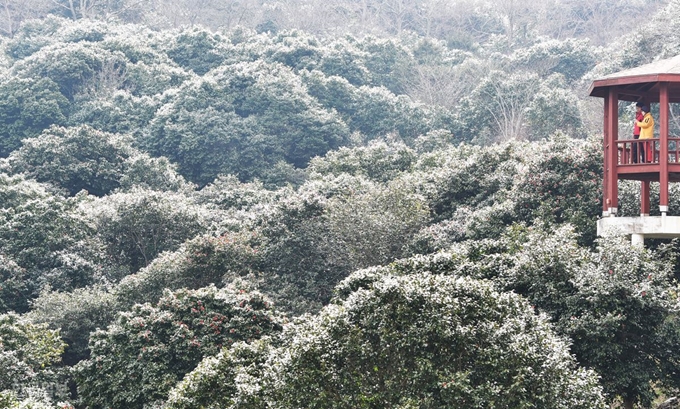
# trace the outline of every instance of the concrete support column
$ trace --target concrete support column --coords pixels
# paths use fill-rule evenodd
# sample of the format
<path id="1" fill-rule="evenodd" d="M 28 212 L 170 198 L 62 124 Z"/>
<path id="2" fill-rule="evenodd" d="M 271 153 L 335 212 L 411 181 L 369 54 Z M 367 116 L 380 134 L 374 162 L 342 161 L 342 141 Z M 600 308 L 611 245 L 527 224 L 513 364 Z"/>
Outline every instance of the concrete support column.
<path id="1" fill-rule="evenodd" d="M 632 234 L 631 237 L 631 243 L 633 247 L 644 247 L 644 235 L 642 234 Z"/>

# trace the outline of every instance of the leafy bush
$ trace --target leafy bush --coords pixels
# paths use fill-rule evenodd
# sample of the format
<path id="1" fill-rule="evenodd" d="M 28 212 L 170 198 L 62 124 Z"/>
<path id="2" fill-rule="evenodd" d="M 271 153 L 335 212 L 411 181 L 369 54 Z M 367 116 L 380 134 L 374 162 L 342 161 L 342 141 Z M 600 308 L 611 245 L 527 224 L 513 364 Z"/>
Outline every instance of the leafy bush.
<path id="1" fill-rule="evenodd" d="M 553 332 L 545 316 L 537 315 L 528 303 L 516 294 L 494 292 L 490 284 L 470 279 L 418 273 L 395 277 L 377 269 L 368 281 L 360 271 L 341 284 L 355 289 L 323 309 L 318 316 L 307 317 L 286 328 L 280 346 L 273 348 L 258 344 L 248 347 L 241 345 L 214 358 L 207 359 L 171 393 L 170 408 L 185 408 L 197 405 L 210 408 L 247 406 L 255 408 L 276 407 L 283 408 L 306 407 L 342 408 L 402 407 L 472 407 L 492 404 L 500 408 L 535 406 L 547 408 L 605 408 L 604 400 L 594 372 L 577 367 L 566 343 Z M 218 382 L 224 389 L 207 389 Z"/>
<path id="2" fill-rule="evenodd" d="M 227 347 L 237 341 L 253 340 L 281 330 L 281 319 L 273 310 L 270 302 L 259 293 L 230 287 L 219 290 L 213 286 L 197 290 L 179 290 L 173 293 L 168 290 L 154 307 L 149 304 L 137 305 L 129 312 L 119 314 L 116 322 L 107 329 L 95 332 L 90 339 L 91 357 L 75 366 L 79 393 L 83 402 L 91 407 L 139 408 L 165 400 L 168 392 L 182 376 L 192 370 L 206 356 L 216 355 L 223 347 Z"/>
<path id="3" fill-rule="evenodd" d="M 347 127 L 334 113 L 324 109 L 307 94 L 299 79 L 285 66 L 263 63 L 241 63 L 212 70 L 210 74 L 182 86 L 171 101 L 159 111 L 140 142 L 143 147 L 155 155 L 163 155 L 178 163 L 180 173 L 189 179 L 202 185 L 209 183 L 219 174 L 237 174 L 243 182 L 262 175 L 265 169 L 282 160 L 298 167 L 304 167 L 312 157 L 325 154 L 329 150 L 341 146 L 347 140 Z"/>
<path id="4" fill-rule="evenodd" d="M 0 252 L 7 261 L 7 265 L 1 269 L 2 285 L 7 284 L 0 292 L 4 298 L 0 303 L 19 312 L 27 311 L 29 300 L 37 297 L 42 288 L 49 286 L 56 290 L 70 290 L 88 285 L 108 275 L 110 266 L 105 262 L 95 240 L 91 239 L 91 231 L 82 213 L 77 210 L 81 198 L 64 199 L 48 192 L 45 186 L 18 176 L 11 177 L 0 172 Z"/>
<path id="5" fill-rule="evenodd" d="M 129 192 L 112 194 L 91 203 L 87 206 L 90 219 L 96 227 L 97 235 L 106 246 L 107 253 L 121 266 L 127 267 L 133 273 L 146 266 L 163 251 L 172 251 L 178 248 L 184 241 L 204 232 L 209 221 L 207 210 L 195 204 L 181 193 L 152 191 L 139 188 L 135 188 Z"/>
<path id="6" fill-rule="evenodd" d="M 177 290 L 182 288 L 195 289 L 212 285 L 221 285 L 225 276 L 232 275 L 237 277 L 246 276 L 254 271 L 259 259 L 259 254 L 252 246 L 250 242 L 254 235 L 250 233 L 234 233 L 216 237 L 208 235 L 201 235 L 182 244 L 174 253 L 166 252 L 158 256 L 149 265 L 138 272 L 124 278 L 112 291 L 120 305 L 130 305 L 143 302 L 154 302 L 162 296 L 164 289 Z"/>
<path id="7" fill-rule="evenodd" d="M 32 322 L 47 324 L 50 328 L 59 329 L 61 337 L 66 344 L 66 348 L 62 356 L 64 363 L 70 366 L 88 357 L 90 352 L 88 346 L 89 337 L 91 333 L 100 328 L 104 328 L 112 322 L 116 313 L 123 307 L 116 303 L 115 297 L 102 286 L 75 289 L 69 292 L 59 291 L 44 291 L 31 303 L 31 310 L 27 316 Z"/>
<path id="8" fill-rule="evenodd" d="M 69 102 L 60 92 L 56 83 L 48 78 L 35 79 L 14 79 L 3 81 L 0 85 L 0 134 L 0 157 L 5 157 L 20 146 L 22 140 L 28 138 L 36 136 L 51 125 L 60 125 L 65 124 L 69 108 Z"/>
<path id="9" fill-rule="evenodd" d="M 45 324 L 35 324 L 13 313 L 0 315 L 0 365 L 3 369 L 0 373 L 0 405 L 4 404 L 11 408 L 12 402 L 10 391 L 21 396 L 25 396 L 31 388 L 45 388 L 54 387 L 55 392 L 58 388 L 58 378 L 55 370 L 65 346 L 59 335 L 59 330 L 49 330 Z"/>

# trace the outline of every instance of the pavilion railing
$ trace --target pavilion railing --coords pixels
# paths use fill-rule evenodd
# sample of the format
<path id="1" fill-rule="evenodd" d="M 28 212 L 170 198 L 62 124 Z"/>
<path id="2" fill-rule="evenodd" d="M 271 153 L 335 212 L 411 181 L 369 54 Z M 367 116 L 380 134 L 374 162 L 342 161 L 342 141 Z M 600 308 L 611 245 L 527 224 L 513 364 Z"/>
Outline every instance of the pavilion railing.
<path id="1" fill-rule="evenodd" d="M 634 139 L 616 140 L 618 151 L 618 165 L 637 165 L 641 166 L 649 164 L 658 164 L 660 155 L 660 140 L 657 138 L 653 139 Z M 668 163 L 680 163 L 680 137 L 668 137 Z"/>

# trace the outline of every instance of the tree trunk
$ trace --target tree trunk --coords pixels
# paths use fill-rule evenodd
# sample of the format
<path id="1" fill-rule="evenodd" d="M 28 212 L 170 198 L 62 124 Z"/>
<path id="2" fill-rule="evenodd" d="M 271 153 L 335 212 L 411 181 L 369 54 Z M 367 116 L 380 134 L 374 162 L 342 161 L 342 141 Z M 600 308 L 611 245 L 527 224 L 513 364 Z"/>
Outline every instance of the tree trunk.
<path id="1" fill-rule="evenodd" d="M 625 398 L 624 401 L 624 409 L 632 409 L 634 408 L 634 404 L 633 400 L 629 398 Z"/>
<path id="2" fill-rule="evenodd" d="M 6 32 L 6 33 L 10 38 L 13 37 L 14 31 L 13 20 L 14 22 L 14 17 L 10 7 L 9 1 L 5 0 L 4 3 L 4 9 L 7 21 L 6 27 L 4 31 Z"/>

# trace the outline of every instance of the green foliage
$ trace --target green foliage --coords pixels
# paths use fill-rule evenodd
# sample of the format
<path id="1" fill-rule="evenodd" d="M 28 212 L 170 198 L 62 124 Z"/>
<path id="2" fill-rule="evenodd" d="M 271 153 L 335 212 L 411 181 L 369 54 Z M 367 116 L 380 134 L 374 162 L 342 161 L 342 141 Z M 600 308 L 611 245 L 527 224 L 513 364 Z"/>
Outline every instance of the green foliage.
<path id="1" fill-rule="evenodd" d="M 360 50 L 366 53 L 365 62 L 366 69 L 371 73 L 371 83 L 375 86 L 382 86 L 388 89 L 395 94 L 399 95 L 405 93 L 403 80 L 404 76 L 408 76 L 409 70 L 411 69 L 412 57 L 407 49 L 397 41 L 390 39 L 380 39 L 369 36 L 360 41 L 357 45 Z"/>
<path id="2" fill-rule="evenodd" d="M 218 67 L 224 61 L 225 56 L 220 49 L 220 45 L 226 43 L 225 39 L 206 30 L 193 29 L 184 31 L 175 36 L 174 41 L 167 48 L 166 52 L 170 58 L 180 66 L 184 68 L 192 71 L 199 75 L 203 75 L 212 69 Z"/>
<path id="3" fill-rule="evenodd" d="M 89 204 L 89 216 L 95 227 L 97 235 L 105 245 L 107 254 L 119 265 L 126 267 L 133 273 L 147 265 L 160 253 L 177 249 L 186 240 L 192 238 L 206 229 L 209 218 L 206 209 L 196 205 L 181 193 L 153 191 L 135 187 L 129 192 L 112 194 Z"/>
<path id="4" fill-rule="evenodd" d="M 207 357 L 175 387 L 170 391 L 166 407 L 170 409 L 189 409 L 198 407 L 214 409 L 221 408 L 246 407 L 259 408 L 263 404 L 254 392 L 259 388 L 259 382 L 266 369 L 265 364 L 271 349 L 270 339 L 266 337 L 249 343 L 238 342 L 228 349 L 224 349 L 217 355 L 213 357 Z M 238 393 L 246 389 L 247 393 Z"/>
<path id="5" fill-rule="evenodd" d="M 301 31 L 295 30 L 290 31 L 279 32 L 272 36 L 271 41 L 271 46 L 267 48 L 264 54 L 270 61 L 281 63 L 295 70 L 305 69 L 309 69 L 315 66 L 319 60 L 319 55 L 322 51 L 319 42 L 315 37 Z"/>
<path id="6" fill-rule="evenodd" d="M 12 173 L 21 173 L 40 182 L 49 182 L 66 190 L 72 196 L 82 190 L 97 196 L 102 196 L 119 187 L 124 164 L 133 153 L 128 143 L 120 137 L 98 131 L 87 126 L 74 128 L 53 127 L 44 132 L 37 138 L 25 140 L 22 148 L 12 154 L 9 160 Z"/>
<path id="7" fill-rule="evenodd" d="M 284 196 L 293 193 L 288 189 L 282 189 L 278 191 L 273 191 L 265 189 L 262 183 L 257 181 L 246 183 L 242 183 L 233 175 L 220 176 L 212 183 L 206 186 L 196 194 L 196 200 L 200 203 L 206 205 L 213 205 L 223 210 L 244 211 L 254 211 L 266 205 L 272 204 Z"/>
<path id="8" fill-rule="evenodd" d="M 533 70 L 543 74 L 548 72 L 562 74 L 568 82 L 576 81 L 589 71 L 593 69 L 597 60 L 597 56 L 587 40 L 581 40 L 570 38 L 563 40 L 552 40 L 542 41 L 528 48 L 516 51 L 513 58 L 518 65 L 523 68 Z"/>
<path id="9" fill-rule="evenodd" d="M 596 370 L 600 375 L 605 392 L 613 399 L 617 396 L 648 406 L 656 395 L 654 383 L 677 388 L 678 378 L 662 374 L 675 373 L 677 359 L 670 346 L 677 342 L 676 298 L 672 272 L 669 263 L 649 252 L 635 249 L 621 239 L 600 240 L 598 250 L 589 254 L 577 246 L 573 237 L 566 238 L 559 233 L 550 237 L 543 234 L 535 235 L 522 244 L 521 251 L 513 258 L 515 265 L 509 272 L 509 288 L 527 296 L 538 307 L 549 312 L 559 332 L 573 339 L 572 351 L 581 363 Z"/>
<path id="10" fill-rule="evenodd" d="M 597 140 L 577 141 L 558 135 L 547 141 L 536 143 L 509 143 L 487 148 L 477 148 L 465 146 L 421 155 L 415 166 L 416 172 L 424 172 L 419 179 L 437 225 L 429 226 L 416 240 L 426 253 L 428 245 L 440 249 L 446 249 L 435 242 L 454 242 L 470 238 L 478 239 L 496 237 L 504 231 L 507 226 L 516 223 L 547 225 L 569 223 L 575 227 L 580 236 L 579 241 L 582 245 L 591 245 L 595 237 L 595 222 L 601 211 L 601 156 Z"/>
<path id="11" fill-rule="evenodd" d="M 181 88 L 174 99 L 159 112 L 142 141 L 142 145 L 152 153 L 166 156 L 178 163 L 180 173 L 200 184 L 207 184 L 220 173 L 238 174 L 240 180 L 250 180 L 281 159 L 298 167 L 306 166 L 309 159 L 342 145 L 347 139 L 347 128 L 333 113 L 325 110 L 308 96 L 300 82 L 289 69 L 279 65 L 252 63 L 218 68 L 204 77 Z"/>
<path id="12" fill-rule="evenodd" d="M 529 72 L 519 72 L 507 73 L 503 71 L 492 71 L 482 78 L 472 92 L 461 100 L 460 108 L 457 114 L 463 141 L 472 141 L 482 144 L 488 144 L 496 140 L 505 141 L 521 139 L 526 135 L 525 122 L 526 111 L 538 89 L 539 79 L 537 75 Z"/>
<path id="13" fill-rule="evenodd" d="M 79 361 L 83 405 L 94 407 L 158 407 L 185 373 L 188 377 L 170 394 L 170 407 L 314 407 L 399 407 L 486 406 L 597 407 L 601 401 L 592 373 L 576 369 L 567 342 L 581 365 L 596 370 L 608 399 L 648 405 L 658 390 L 676 390 L 678 332 L 672 265 L 678 258 L 675 244 L 652 252 L 630 250 L 619 241 L 595 241 L 595 221 L 601 210 L 601 140 L 583 140 L 589 123 L 599 123 L 581 98 L 586 78 L 676 53 L 678 3 L 673 2 L 620 43 L 599 51 L 584 39 L 549 39 L 544 33 L 565 38 L 568 31 L 582 35 L 603 4 L 462 3 L 463 16 L 430 2 L 365 2 L 365 7 L 347 8 L 312 0 L 296 13 L 287 2 L 246 9 L 238 2 L 213 10 L 224 31 L 197 28 L 162 30 L 168 21 L 198 23 L 207 2 L 162 9 L 115 1 L 76 12 L 77 21 L 58 18 L 24 21 L 0 47 L 0 179 L 0 312 L 24 312 L 40 331 L 59 330 L 68 346 L 61 356 L 68 367 Z M 251 335 L 220 340 L 193 320 L 184 299 L 233 293 L 233 288 L 190 291 L 212 285 L 257 288 L 290 314 L 322 313 L 297 320 L 286 336 L 221 348 Z M 59 384 L 53 372 L 19 365 L 27 382 L 0 393 L 0 407 L 51 408 L 58 399 L 42 387 Z M 639 185 L 620 183 L 621 214 L 638 215 Z M 127 14 L 153 23 L 153 28 L 111 22 Z M 354 21 L 353 34 L 340 38 L 339 20 Z M 559 14 L 580 13 L 578 24 L 570 27 Z M 680 202 L 680 189 L 671 189 L 671 212 Z M 505 292 L 518 293 L 541 313 L 536 317 L 521 299 Z M 463 140 L 493 147 L 452 145 Z M 385 32 L 400 33 L 400 38 L 380 38 Z M 615 2 L 612 13 L 631 8 Z M 237 308 L 225 301 L 214 308 Z M 230 29 L 237 20 L 247 28 Z"/>
<path id="14" fill-rule="evenodd" d="M 3 299 L 2 304 L 19 312 L 26 311 L 28 301 L 37 296 L 41 289 L 47 286 L 60 290 L 68 290 L 88 285 L 98 278 L 106 275 L 108 268 L 97 249 L 96 243 L 90 240 L 91 231 L 84 217 L 77 209 L 80 198 L 66 199 L 48 193 L 44 186 L 32 181 L 28 181 L 18 176 L 12 177 L 0 172 L 0 198 L 5 199 L 1 202 L 0 225 L 0 253 L 9 262 L 2 270 Z"/>
<path id="15" fill-rule="evenodd" d="M 592 366 L 601 374 L 603 387 L 612 396 L 616 396 L 648 406 L 657 395 L 656 382 L 669 388 L 677 388 L 680 384 L 676 375 L 678 370 L 678 357 L 673 346 L 679 342 L 680 329 L 677 317 L 677 291 L 673 285 L 670 265 L 650 253 L 631 248 L 629 244 L 621 239 L 601 241 L 599 251 L 593 257 L 596 264 L 585 270 L 576 283 L 578 295 L 571 299 L 572 317 L 561 316 L 560 330 L 578 341 L 574 343 L 573 351 L 580 361 Z"/>
<path id="16" fill-rule="evenodd" d="M 125 305 L 158 300 L 165 289 L 177 290 L 183 288 L 195 289 L 208 286 L 212 284 L 219 285 L 226 274 L 244 275 L 253 272 L 253 266 L 257 265 L 258 252 L 249 244 L 251 233 L 221 235 L 220 237 L 206 236 L 199 236 L 186 242 L 174 253 L 163 253 L 148 266 L 135 274 L 125 277 L 113 291 L 119 303 Z"/>
<path id="17" fill-rule="evenodd" d="M 529 131 L 530 139 L 534 140 L 548 138 L 557 132 L 582 138 L 585 136 L 579 109 L 580 102 L 574 93 L 562 87 L 549 87 L 553 84 L 544 84 L 532 101 L 528 108 L 527 117 L 530 129 Z"/>
<path id="18" fill-rule="evenodd" d="M 98 197 L 108 194 L 124 185 L 145 186 L 162 190 L 176 190 L 185 185 L 181 177 L 175 173 L 173 167 L 164 159 L 153 159 L 131 147 L 130 140 L 119 135 L 102 132 L 85 125 L 72 128 L 53 127 L 43 132 L 39 137 L 25 140 L 24 146 L 12 153 L 7 162 L 12 173 L 21 173 L 40 182 L 48 182 L 67 191 L 71 196 L 83 190 Z"/>
<path id="19" fill-rule="evenodd" d="M 113 325 L 106 330 L 94 333 L 90 340 L 91 357 L 75 366 L 80 398 L 90 407 L 139 408 L 164 400 L 168 392 L 183 375 L 194 369 L 204 356 L 216 355 L 221 349 L 235 342 L 255 339 L 281 330 L 281 320 L 273 310 L 269 301 L 260 294 L 233 287 L 229 287 L 219 290 L 213 286 L 198 290 L 181 290 L 174 292 L 167 291 L 155 306 L 148 304 L 134 306 L 130 312 L 120 314 Z"/>
<path id="20" fill-rule="evenodd" d="M 60 361 L 60 356 L 64 349 L 65 345 L 61 339 L 58 330 L 49 330 L 46 325 L 32 323 L 13 313 L 0 315 L 0 365 L 3 369 L 0 373 L 0 403 L 12 408 L 12 394 L 6 391 L 12 391 L 19 394 L 24 394 L 26 389 L 33 387 L 46 386 L 50 383 L 54 385 L 57 380 L 56 374 L 52 367 Z"/>
<path id="21" fill-rule="evenodd" d="M 13 255 L 18 264 L 30 268 L 41 270 L 50 270 L 54 268 L 58 268 L 60 264 L 58 251 L 67 249 L 77 243 L 78 236 L 84 236 L 88 231 L 87 226 L 70 212 L 73 206 L 73 201 L 64 201 L 55 197 L 48 197 L 43 200 L 31 201 L 12 209 L 12 213 L 4 215 L 0 229 L 0 237 L 2 237 L 2 251 L 9 255 Z"/>
<path id="22" fill-rule="evenodd" d="M 19 405 L 15 395 L 12 391 L 3 391 L 1 392 L 0 393 L 0 408 L 3 409 L 12 409 Z"/>
<path id="23" fill-rule="evenodd" d="M 68 100 L 61 94 L 56 83 L 49 78 L 4 80 L 0 86 L 0 124 L 2 124 L 0 134 L 0 157 L 6 157 L 9 153 L 18 148 L 23 139 L 36 136 L 45 129 L 54 124 L 64 124 L 69 106 Z"/>
<path id="24" fill-rule="evenodd" d="M 548 314 L 558 333 L 572 340 L 571 350 L 582 365 L 594 369 L 600 376 L 604 390 L 612 402 L 618 397 L 648 406 L 658 392 L 654 385 L 672 389 L 677 387 L 677 357 L 672 346 L 678 342 L 676 286 L 670 262 L 657 254 L 632 248 L 623 238 L 600 240 L 595 251 L 579 246 L 574 232 L 567 227 L 545 231 L 514 226 L 501 239 L 465 242 L 455 246 L 447 253 L 401 261 L 390 266 L 392 270 L 406 275 L 411 271 L 431 271 L 438 274 L 463 274 L 491 280 L 499 290 L 516 292 L 527 298 L 530 303 Z M 341 288 L 343 295 L 350 290 Z M 374 280 L 371 275 L 363 280 Z"/>
<path id="25" fill-rule="evenodd" d="M 356 86 L 368 85 L 371 73 L 366 67 L 364 63 L 367 53 L 360 50 L 351 42 L 351 39 L 337 39 L 324 49 L 318 65 L 319 70 L 329 77 L 337 76 L 343 78 L 353 85 Z"/>
<path id="26" fill-rule="evenodd" d="M 398 96 L 384 88 L 366 86 L 356 87 L 350 84 L 346 79 L 339 77 L 325 77 L 316 70 L 303 77 L 311 95 L 315 97 L 326 108 L 336 110 L 343 118 L 352 132 L 359 132 L 369 140 L 380 138 L 392 133 L 396 133 L 405 140 L 411 141 L 421 134 L 428 132 L 439 126 L 443 126 L 437 112 L 432 108 L 415 102 L 410 98 L 402 95 Z"/>
<path id="27" fill-rule="evenodd" d="M 68 121 L 76 127 L 85 124 L 104 132 L 136 134 L 151 121 L 159 104 L 157 100 L 145 96 L 137 97 L 128 92 L 118 91 L 108 98 L 93 96 L 84 97 L 74 105 Z M 141 79 L 146 83 L 145 86 L 156 86 L 148 83 L 147 79 Z"/>
<path id="28" fill-rule="evenodd" d="M 112 293 L 108 292 L 102 287 L 86 287 L 67 292 L 59 291 L 44 291 L 32 303 L 28 318 L 34 323 L 46 323 L 50 328 L 59 328 L 61 337 L 67 345 L 62 357 L 65 365 L 73 365 L 83 359 L 89 357 L 88 343 L 90 334 L 99 328 L 105 328 L 115 317 L 116 312 L 121 308 L 117 303 Z"/>
<path id="29" fill-rule="evenodd" d="M 436 220 L 445 220 L 453 217 L 458 207 L 463 206 L 469 206 L 475 208 L 490 204 L 502 197 L 502 192 L 510 188 L 517 172 L 521 146 L 510 144 L 505 144 L 486 148 L 471 147 L 463 145 L 458 148 L 451 148 L 445 151 L 422 156 L 418 168 L 430 171 L 425 177 L 433 179 L 433 187 L 429 194 L 431 202 L 431 208 Z M 429 169 L 431 165 L 437 170 Z"/>
<path id="30" fill-rule="evenodd" d="M 492 402 L 495 406 L 511 408 L 533 405 L 544 407 L 604 407 L 594 374 L 577 368 L 565 345 L 551 330 L 544 318 L 536 315 L 531 307 L 518 296 L 493 292 L 488 284 L 454 277 L 436 276 L 424 273 L 400 277 L 378 276 L 376 281 L 349 295 L 340 305 L 327 307 L 318 317 L 301 324 L 292 337 L 286 353 L 289 357 L 277 362 L 281 366 L 271 364 L 277 384 L 282 384 L 273 395 L 285 407 L 373 407 L 402 406 L 415 403 L 429 407 L 486 405 Z"/>
<path id="31" fill-rule="evenodd" d="M 119 53 L 112 53 L 92 43 L 83 42 L 77 43 L 57 44 L 45 47 L 34 54 L 21 60 L 14 65 L 13 70 L 17 76 L 25 78 L 48 78 L 58 85 L 60 91 L 63 95 L 72 100 L 81 87 L 94 77 L 99 72 L 107 66 L 111 67 L 115 70 L 124 68 L 126 62 L 124 56 Z"/>
<path id="32" fill-rule="evenodd" d="M 354 176 L 363 176 L 376 181 L 385 182 L 394 178 L 399 174 L 410 170 L 416 159 L 414 152 L 402 143 L 387 143 L 375 140 L 366 147 L 347 148 L 343 147 L 324 156 L 312 159 L 308 168 L 309 172 L 316 172 L 322 175 L 329 174 L 338 175 L 342 173 L 347 173 Z"/>
<path id="33" fill-rule="evenodd" d="M 18 59 L 22 59 L 31 55 L 52 42 L 54 37 L 59 33 L 61 28 L 63 28 L 63 24 L 66 20 L 52 16 L 44 19 L 36 19 L 26 22 L 8 43 L 7 48 L 7 53 L 13 58 Z"/>
<path id="34" fill-rule="evenodd" d="M 342 284 L 357 283 L 356 289 L 323 309 L 318 316 L 307 317 L 288 327 L 278 348 L 270 348 L 266 362 L 262 363 L 263 345 L 241 346 L 205 361 L 171 393 L 171 407 L 180 408 L 194 404 L 206 407 L 308 407 L 339 408 L 414 407 L 472 407 L 492 404 L 500 408 L 532 407 L 559 408 L 604 408 L 605 404 L 594 372 L 577 368 L 566 343 L 553 332 L 545 317 L 536 314 L 531 306 L 518 295 L 494 292 L 490 284 L 470 279 L 417 273 L 395 276 L 377 269 L 371 281 L 364 280 L 362 271 L 353 275 Z M 219 392 L 206 390 L 217 381 L 226 386 Z"/>
<path id="35" fill-rule="evenodd" d="M 273 300 L 284 309 L 298 313 L 317 309 L 329 300 L 333 286 L 351 271 L 348 261 L 339 251 L 335 237 L 331 232 L 328 223 L 327 204 L 323 197 L 314 192 L 284 198 L 279 201 L 274 209 L 263 217 L 262 226 L 258 231 L 261 246 L 258 252 L 260 262 L 258 270 L 266 273 L 259 288 L 270 294 L 278 294 Z"/>
<path id="36" fill-rule="evenodd" d="M 336 251 L 342 251 L 350 264 L 351 271 L 373 265 L 384 265 L 404 256 L 405 252 L 404 244 L 427 223 L 429 214 L 429 209 L 424 198 L 414 193 L 411 185 L 406 180 L 396 180 L 384 187 L 378 186 L 332 198 L 328 205 L 328 222 L 331 234 L 336 238 Z"/>
<path id="37" fill-rule="evenodd" d="M 599 141 L 592 139 L 582 143 L 562 137 L 558 137 L 541 146 L 543 150 L 530 157 L 534 159 L 529 161 L 515 190 L 515 211 L 521 221 L 539 220 L 545 223 L 571 223 L 581 235 L 580 244 L 589 245 L 595 238 L 596 219 L 601 211 L 601 188 L 602 160 Z"/>
<path id="38" fill-rule="evenodd" d="M 29 307 L 30 294 L 32 290 L 26 270 L 20 266 L 10 258 L 0 254 L 0 312 L 15 311 L 26 311 Z"/>

